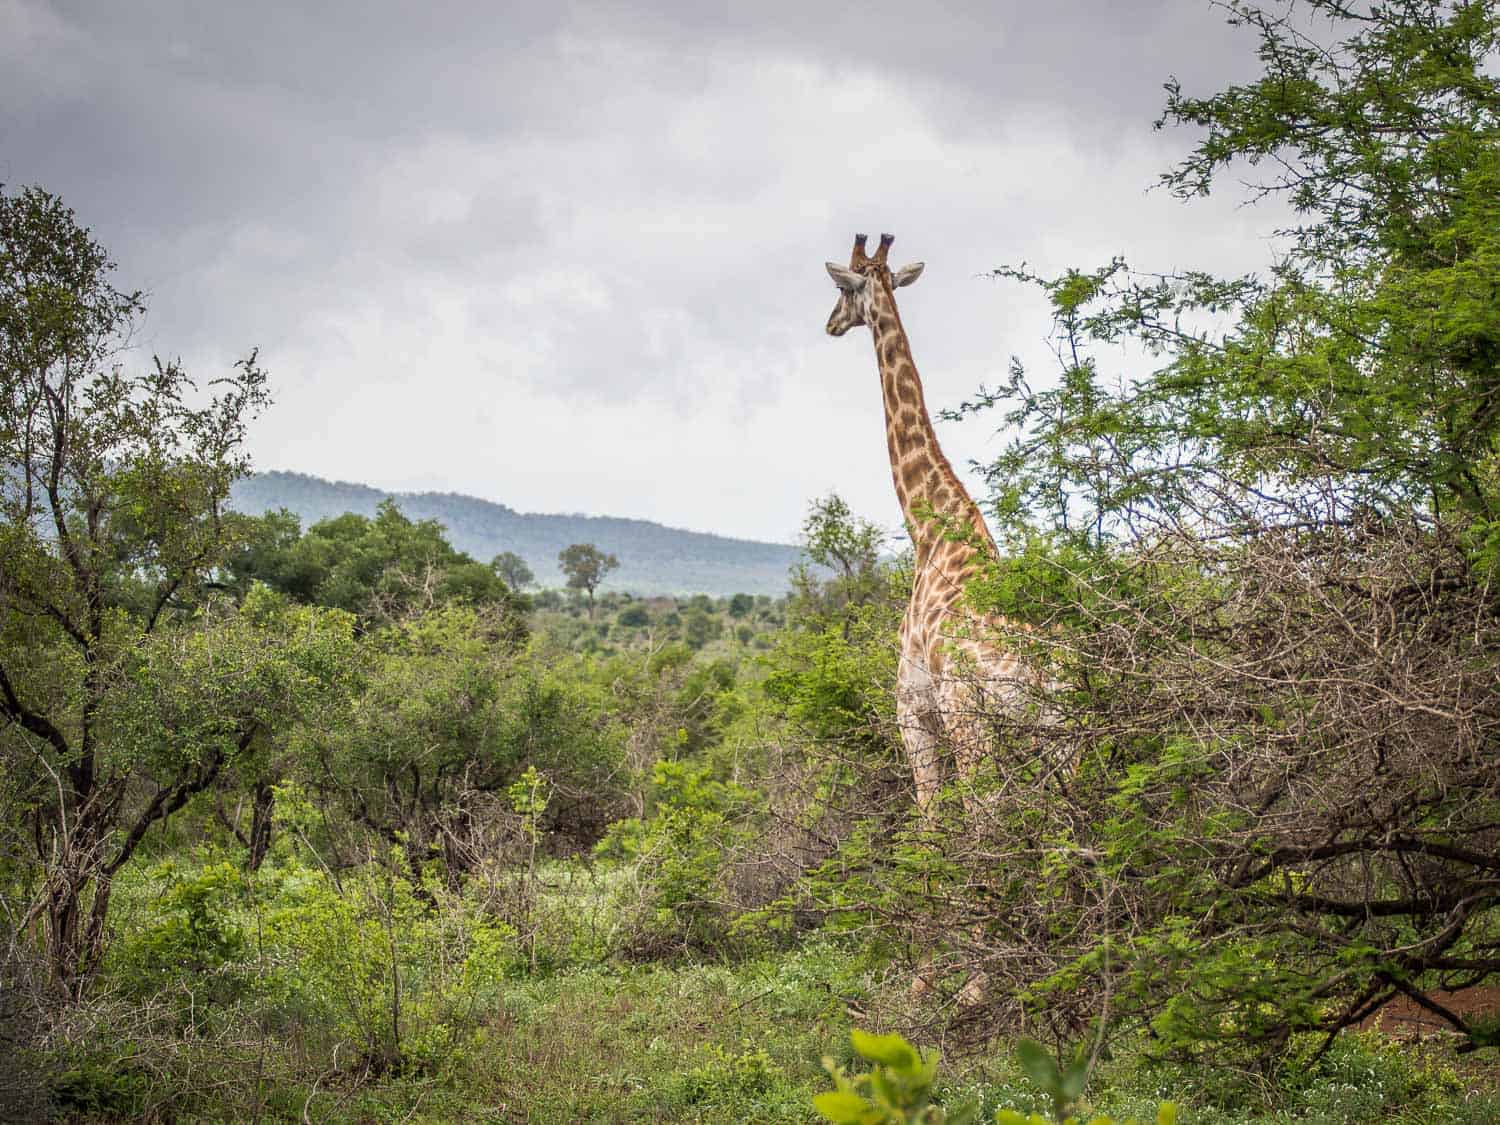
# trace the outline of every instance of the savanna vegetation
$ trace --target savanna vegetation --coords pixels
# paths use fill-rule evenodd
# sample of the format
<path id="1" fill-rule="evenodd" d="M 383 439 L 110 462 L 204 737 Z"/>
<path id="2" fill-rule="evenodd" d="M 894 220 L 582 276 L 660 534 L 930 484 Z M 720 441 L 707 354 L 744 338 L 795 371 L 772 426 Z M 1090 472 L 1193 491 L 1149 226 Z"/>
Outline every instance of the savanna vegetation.
<path id="1" fill-rule="evenodd" d="M 245 428 L 270 398 L 254 353 L 213 381 L 127 350 L 141 295 L 117 289 L 107 252 L 61 201 L 36 187 L 0 194 L 0 879 L 0 1113 L 17 1120 L 1054 1121 L 1491 1121 L 1498 1116 L 1500 861 L 1500 114 L 1495 5 L 1304 0 L 1286 7 L 1224 6 L 1259 51 L 1261 78 L 1201 98 L 1170 85 L 1162 124 L 1189 129 L 1196 147 L 1162 182 L 1184 199 L 1245 181 L 1294 215 L 1267 273 L 1235 279 L 1139 272 L 1121 260 L 1050 276 L 1000 271 L 1049 295 L 1062 370 L 1038 379 L 1022 368 L 960 409 L 1009 435 L 990 477 L 999 555 L 967 593 L 973 624 L 1028 654 L 1034 706 L 991 692 L 989 758 L 917 815 L 890 692 L 912 564 L 835 495 L 812 502 L 786 596 L 636 596 L 600 586 L 615 557 L 591 542 L 563 552 L 571 589 L 541 589 L 516 551 L 479 561 L 395 504 L 303 524 L 286 511 L 246 516 L 225 503 L 247 468 Z M 1399 1012 L 1428 1019 L 1424 1041 L 1392 1034 Z"/>

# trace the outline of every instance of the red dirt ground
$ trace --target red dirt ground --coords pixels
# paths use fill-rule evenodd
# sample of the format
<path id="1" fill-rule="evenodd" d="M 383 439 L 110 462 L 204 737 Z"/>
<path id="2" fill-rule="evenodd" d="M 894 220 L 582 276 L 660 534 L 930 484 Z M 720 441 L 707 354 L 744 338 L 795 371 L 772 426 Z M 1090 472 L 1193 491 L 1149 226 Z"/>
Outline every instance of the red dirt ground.
<path id="1" fill-rule="evenodd" d="M 1380 1030 L 1394 1038 L 1411 1040 L 1448 1034 L 1454 1030 L 1447 1021 L 1403 996 L 1394 1000 L 1359 1025 L 1361 1030 Z M 1454 992 L 1438 990 L 1429 994 L 1431 999 L 1461 1017 L 1500 1014 L 1500 986 L 1483 986 Z"/>

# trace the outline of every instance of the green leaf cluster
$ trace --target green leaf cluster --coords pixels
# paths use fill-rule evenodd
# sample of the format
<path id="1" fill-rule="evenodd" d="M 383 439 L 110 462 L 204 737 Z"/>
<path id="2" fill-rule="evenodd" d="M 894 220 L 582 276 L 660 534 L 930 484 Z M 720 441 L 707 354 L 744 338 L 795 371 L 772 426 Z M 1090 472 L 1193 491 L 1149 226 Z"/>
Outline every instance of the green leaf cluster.
<path id="1" fill-rule="evenodd" d="M 917 1125 L 921 1123 L 956 1125 L 977 1120 L 977 1108 L 971 1105 L 948 1111 L 933 1103 L 934 1087 L 940 1056 L 934 1048 L 919 1051 L 898 1034 L 875 1035 L 856 1028 L 850 1031 L 851 1045 L 860 1056 L 874 1065 L 867 1073 L 851 1076 L 830 1057 L 823 1062 L 835 1084 L 836 1090 L 814 1096 L 813 1106 L 824 1119 L 843 1125 Z"/>

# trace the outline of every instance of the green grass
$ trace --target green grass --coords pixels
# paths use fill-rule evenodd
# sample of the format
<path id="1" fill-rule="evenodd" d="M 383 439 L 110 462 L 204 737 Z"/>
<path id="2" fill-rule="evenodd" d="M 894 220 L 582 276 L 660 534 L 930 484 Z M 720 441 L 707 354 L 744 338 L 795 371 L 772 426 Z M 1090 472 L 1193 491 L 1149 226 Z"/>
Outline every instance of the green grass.
<path id="1" fill-rule="evenodd" d="M 335 942 L 298 949 L 255 943 L 256 914 L 211 880 L 216 868 L 207 858 L 122 879 L 116 962 L 95 1000 L 59 1027 L 37 1064 L 66 1120 L 178 1120 L 512 1122 L 808 1122 L 812 1096 L 830 1088 L 822 1057 L 861 1069 L 849 1046 L 849 1027 L 905 1031 L 919 1043 L 933 1043 L 936 1032 L 913 1031 L 927 1015 L 909 1008 L 902 971 L 879 965 L 842 939 L 816 937 L 799 948 L 721 964 L 689 960 L 633 965 L 609 956 L 619 873 L 547 864 L 535 914 L 541 925 L 536 970 L 520 941 L 455 1002 L 414 971 L 402 1031 L 404 1065 L 380 1067 L 359 1050 L 357 1022 L 338 1023 L 294 977 L 305 969 L 325 980 L 347 952 Z M 1176 1100 L 1184 1123 L 1475 1123 L 1500 1120 L 1492 1049 L 1459 1059 L 1442 1046 L 1408 1047 L 1373 1036 L 1346 1036 L 1316 1062 L 1310 1052 L 1272 1077 L 1146 1062 L 1144 1041 L 1124 1043 L 1096 1073 L 1089 1092 L 1090 1111 L 1151 1119 L 1160 1100 Z M 946 1100 L 977 1096 L 986 1108 L 1042 1109 L 1003 1042 L 983 1052 L 945 1059 L 938 1082 Z M 242 934 L 242 944 L 220 942 L 216 930 L 174 930 L 171 910 Z M 282 899 L 258 904 L 262 920 L 308 892 L 304 877 L 280 883 Z M 190 973 L 162 976 L 185 948 L 206 960 Z M 141 991 L 142 965 L 155 965 L 154 993 Z M 450 929 L 472 916 L 452 906 Z"/>

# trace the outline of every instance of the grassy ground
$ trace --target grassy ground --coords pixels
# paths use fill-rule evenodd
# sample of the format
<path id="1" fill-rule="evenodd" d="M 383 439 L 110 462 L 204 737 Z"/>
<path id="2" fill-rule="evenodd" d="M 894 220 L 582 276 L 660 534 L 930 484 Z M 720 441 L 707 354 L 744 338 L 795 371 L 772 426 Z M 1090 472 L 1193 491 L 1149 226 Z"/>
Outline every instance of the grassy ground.
<path id="1" fill-rule="evenodd" d="M 893 1017 L 900 1004 L 846 952 L 824 947 L 737 965 L 578 972 L 540 981 L 516 982 L 458 1071 L 355 1091 L 321 1091 L 311 1102 L 313 1120 L 740 1122 L 811 1122 L 810 1097 L 829 1087 L 820 1060 L 829 1053 L 852 1069 L 863 1069 L 846 1046 L 852 1010 L 861 1023 L 882 1009 Z M 1484 1061 L 1464 1066 L 1445 1048 L 1395 1044 L 1374 1035 L 1348 1037 L 1314 1067 L 1294 1071 L 1274 1082 L 1252 1075 L 1148 1065 L 1126 1049 L 1100 1071 L 1091 1094 L 1095 1111 L 1151 1119 L 1159 1100 L 1174 1099 L 1184 1108 L 1178 1120 L 1229 1125 L 1294 1121 L 1335 1125 L 1380 1121 L 1489 1123 L 1500 1119 L 1493 1073 Z M 977 1092 L 990 1112 L 1002 1106 L 1041 1110 L 1003 1045 L 980 1055 L 949 1059 L 945 1094 L 954 1100 Z"/>
<path id="2" fill-rule="evenodd" d="M 904 975 L 833 939 L 815 938 L 796 950 L 722 962 L 627 963 L 609 954 L 621 880 L 557 864 L 544 873 L 549 892 L 538 903 L 539 950 L 512 939 L 488 962 L 458 932 L 474 918 L 460 902 L 405 915 L 375 911 L 392 889 L 376 879 L 360 891 L 347 875 L 338 900 L 304 868 L 273 874 L 247 899 L 221 866 L 205 863 L 123 879 L 117 963 L 95 1002 L 71 1015 L 35 1063 L 64 1118 L 78 1121 L 583 1122 L 808 1122 L 813 1095 L 829 1088 L 823 1056 L 862 1071 L 848 1044 L 848 1029 L 903 1030 L 919 1043 L 945 1046 L 907 1001 Z M 1151 1118 L 1163 1098 L 1179 1102 L 1182 1122 L 1473 1122 L 1500 1121 L 1494 1049 L 1459 1058 L 1439 1042 L 1419 1047 L 1371 1035 L 1345 1037 L 1321 1060 L 1285 1067 L 1276 1077 L 1148 1064 L 1140 1044 L 1124 1043 L 1096 1074 L 1090 1092 L 1094 1111 Z M 944 1097 L 978 1096 L 987 1108 L 1041 1109 L 1003 1042 L 979 1054 L 945 1050 Z M 402 1067 L 380 1066 L 358 1035 L 381 1012 L 385 976 L 375 973 L 367 996 L 351 983 L 389 944 L 402 969 Z M 137 984 L 153 971 L 161 983 L 148 995 Z M 423 967 L 447 960 L 448 977 Z"/>

